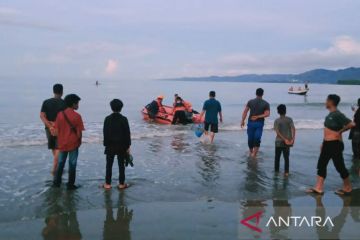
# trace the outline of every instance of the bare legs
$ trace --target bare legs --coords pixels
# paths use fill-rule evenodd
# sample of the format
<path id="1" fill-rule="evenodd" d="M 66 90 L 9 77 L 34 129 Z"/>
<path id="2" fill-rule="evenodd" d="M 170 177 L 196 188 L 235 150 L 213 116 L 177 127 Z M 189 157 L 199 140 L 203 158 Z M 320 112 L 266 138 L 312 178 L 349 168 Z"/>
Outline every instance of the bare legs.
<path id="1" fill-rule="evenodd" d="M 58 164 L 59 154 L 59 150 L 55 149 L 52 149 L 53 159 L 53 168 L 52 166 L 51 174 L 54 175 L 56 171 Z"/>
<path id="2" fill-rule="evenodd" d="M 343 189 L 341 189 L 345 192 L 351 192 L 352 190 L 351 182 L 350 181 L 349 177 L 348 177 L 344 179 L 343 180 Z"/>
<path id="3" fill-rule="evenodd" d="M 250 150 L 251 154 L 250 156 L 254 158 L 256 158 L 257 154 L 259 150 L 259 147 L 254 147 L 252 150 L 251 152 Z"/>
<path id="4" fill-rule="evenodd" d="M 204 134 L 209 138 L 211 145 L 214 141 L 215 133 L 211 132 L 210 131 L 210 135 L 208 131 L 205 131 Z"/>
<path id="5" fill-rule="evenodd" d="M 315 186 L 311 189 L 306 190 L 308 191 L 306 192 L 311 193 L 315 192 L 312 190 L 316 190 L 317 193 L 323 193 L 324 191 L 324 185 L 325 179 L 323 177 L 319 176 L 317 176 L 317 180 Z M 351 192 L 352 190 L 351 182 L 350 181 L 349 177 L 343 179 L 343 186 L 342 190 L 346 193 Z"/>

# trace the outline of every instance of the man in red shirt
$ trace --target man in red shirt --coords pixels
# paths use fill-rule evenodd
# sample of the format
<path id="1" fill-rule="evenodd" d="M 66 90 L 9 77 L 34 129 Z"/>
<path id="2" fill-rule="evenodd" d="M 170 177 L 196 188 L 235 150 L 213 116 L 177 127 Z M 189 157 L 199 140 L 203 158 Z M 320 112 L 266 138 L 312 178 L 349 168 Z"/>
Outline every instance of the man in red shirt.
<path id="1" fill-rule="evenodd" d="M 84 127 L 82 119 L 80 114 L 75 111 L 79 108 L 80 97 L 74 94 L 69 94 L 64 99 L 67 107 L 65 110 L 58 113 L 55 123 L 55 128 L 57 131 L 58 144 L 58 148 L 60 152 L 58 165 L 54 179 L 54 186 L 58 188 L 61 184 L 63 170 L 66 162 L 67 157 L 69 156 L 69 179 L 67 185 L 67 187 L 69 190 L 78 188 L 73 184 L 75 183 L 76 169 L 78 154 L 78 149 L 81 144 L 82 135 L 82 131 L 84 131 Z"/>

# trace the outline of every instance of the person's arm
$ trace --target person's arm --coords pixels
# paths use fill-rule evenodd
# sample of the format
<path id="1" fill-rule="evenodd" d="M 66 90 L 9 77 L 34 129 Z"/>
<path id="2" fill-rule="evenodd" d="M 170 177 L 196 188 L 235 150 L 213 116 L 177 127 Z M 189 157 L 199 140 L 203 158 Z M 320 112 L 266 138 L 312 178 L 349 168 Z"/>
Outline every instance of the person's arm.
<path id="1" fill-rule="evenodd" d="M 266 118 L 270 116 L 270 110 L 265 110 L 265 112 L 264 113 L 260 115 L 253 116 L 250 118 L 254 121 L 258 119 Z"/>
<path id="2" fill-rule="evenodd" d="M 242 129 L 245 125 L 245 120 L 247 117 L 249 110 L 249 108 L 247 104 L 244 110 L 242 116 L 241 127 Z"/>
<path id="3" fill-rule="evenodd" d="M 356 124 L 352 121 L 350 122 L 342 128 L 339 132 L 339 134 L 343 134 L 341 133 L 345 132 L 350 129 L 356 126 Z"/>
<path id="4" fill-rule="evenodd" d="M 40 114 L 40 118 L 42 122 L 43 122 L 46 127 L 50 129 L 52 126 L 53 128 L 53 124 L 49 121 L 48 120 L 45 112 L 41 112 Z"/>
<path id="5" fill-rule="evenodd" d="M 200 112 L 200 119 L 202 119 L 206 111 L 205 110 L 202 110 L 201 114 Z"/>
<path id="6" fill-rule="evenodd" d="M 223 121 L 222 108 L 220 102 L 218 102 L 219 104 L 218 105 L 219 119 L 222 124 Z"/>
<path id="7" fill-rule="evenodd" d="M 292 136 L 291 143 L 294 144 L 296 135 L 296 129 L 294 125 L 293 124 L 291 128 Z"/>
<path id="8" fill-rule="evenodd" d="M 103 128 L 103 145 L 106 146 L 108 145 L 108 141 L 109 135 L 108 137 L 109 129 L 108 131 L 109 127 L 108 118 L 105 118 Z"/>
<path id="9" fill-rule="evenodd" d="M 55 120 L 53 127 L 53 130 L 54 136 L 57 136 L 59 132 L 59 113 L 58 113 Z"/>
<path id="10" fill-rule="evenodd" d="M 291 134 L 292 138 L 284 142 L 288 145 L 293 145 L 295 141 L 296 131 L 295 127 L 292 121 L 291 126 Z"/>
<path id="11" fill-rule="evenodd" d="M 343 125 L 343 128 L 339 131 L 337 132 L 341 135 L 344 132 L 354 127 L 355 125 L 355 123 L 349 119 L 343 114 L 340 115 L 338 120 L 341 125 Z"/>
<path id="12" fill-rule="evenodd" d="M 85 130 L 81 115 L 79 115 L 79 123 L 77 129 L 76 127 L 77 131 L 77 135 L 81 143 L 82 141 L 82 131 L 83 131 Z"/>
<path id="13" fill-rule="evenodd" d="M 205 103 L 207 103 L 206 101 L 203 105 L 203 108 L 200 114 L 200 118 L 201 120 L 206 112 L 207 104 Z"/>
<path id="14" fill-rule="evenodd" d="M 53 123 L 49 121 L 48 121 L 46 113 L 47 108 L 45 102 L 46 101 L 44 101 L 41 107 L 40 116 L 41 121 L 43 122 L 46 127 L 50 129 L 52 126 L 53 128 Z"/>
<path id="15" fill-rule="evenodd" d="M 285 142 L 289 140 L 287 139 L 282 135 L 278 129 L 275 129 L 277 136 L 283 140 Z"/>
<path id="16" fill-rule="evenodd" d="M 127 145 L 126 148 L 128 153 L 130 153 L 131 139 L 131 133 L 128 120 L 129 119 L 125 118 L 125 129 L 126 145 Z"/>

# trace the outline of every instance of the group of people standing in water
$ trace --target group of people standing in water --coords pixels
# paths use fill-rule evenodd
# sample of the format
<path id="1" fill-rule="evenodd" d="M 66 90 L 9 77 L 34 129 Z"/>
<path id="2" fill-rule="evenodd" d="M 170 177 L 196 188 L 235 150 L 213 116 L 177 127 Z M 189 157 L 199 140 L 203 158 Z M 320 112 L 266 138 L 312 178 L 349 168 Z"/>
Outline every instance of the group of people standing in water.
<path id="1" fill-rule="evenodd" d="M 52 150 L 54 160 L 52 172 L 54 176 L 54 186 L 59 188 L 66 159 L 69 158 L 69 179 L 67 185 L 68 189 L 76 189 L 75 181 L 77 160 L 84 127 L 81 115 L 75 111 L 79 108 L 80 97 L 75 94 L 69 94 L 62 101 L 63 87 L 60 83 L 53 86 L 54 97 L 44 101 L 41 110 L 40 117 L 44 124 L 48 143 L 48 148 Z M 345 131 L 352 129 L 350 136 L 355 157 L 360 157 L 360 107 L 354 109 L 355 114 L 352 121 L 337 109 L 341 97 L 335 94 L 329 94 L 326 100 L 326 107 L 330 113 L 325 117 L 324 128 L 324 137 L 317 165 L 317 179 L 314 187 L 307 189 L 307 193 L 324 194 L 324 183 L 327 176 L 327 165 L 331 159 L 336 169 L 343 180 L 343 187 L 334 193 L 341 195 L 351 195 L 352 189 L 349 174 L 344 162 L 343 154 L 344 146 L 342 135 Z M 103 186 L 106 190 L 111 188 L 112 168 L 115 157 L 117 157 L 119 169 L 119 189 L 124 189 L 130 186 L 125 183 L 125 166 L 132 163 L 130 151 L 131 139 L 129 124 L 127 118 L 120 113 L 124 105 L 121 100 L 115 99 L 110 102 L 112 113 L 105 118 L 103 131 L 106 161 L 106 177 Z M 263 99 L 264 91 L 261 87 L 256 92 L 256 97 L 248 101 L 243 111 L 240 127 L 244 128 L 247 118 L 247 132 L 250 157 L 255 158 L 260 148 L 265 119 L 270 116 L 270 104 Z M 289 169 L 290 148 L 294 145 L 296 132 L 293 120 L 286 115 L 286 105 L 281 104 L 276 108 L 279 116 L 274 123 L 274 129 L 276 133 L 275 146 L 275 157 L 274 164 L 275 172 L 279 172 L 281 155 L 283 155 L 285 164 L 284 175 L 288 177 Z M 204 102 L 200 117 L 204 119 L 204 132 L 209 138 L 212 143 L 218 130 L 218 122 L 223 120 L 221 103 L 217 100 L 215 91 L 210 91 L 208 100 Z M 175 93 L 173 108 L 173 124 L 179 123 L 184 124 L 189 123 L 189 114 L 198 113 L 192 109 L 191 104 Z M 156 100 L 146 106 L 150 118 L 155 118 L 158 112 L 166 112 L 162 104 L 164 96 L 158 96 Z M 360 98 L 357 105 L 360 106 Z"/>
<path id="2" fill-rule="evenodd" d="M 52 173 L 54 177 L 53 184 L 54 187 L 60 187 L 62 180 L 63 171 L 67 158 L 69 162 L 69 175 L 67 184 L 67 188 L 71 190 L 79 188 L 75 184 L 76 170 L 79 148 L 82 142 L 82 132 L 85 128 L 80 114 L 75 111 L 79 108 L 80 97 L 75 94 L 69 94 L 62 100 L 63 90 L 62 84 L 54 84 L 53 89 L 54 97 L 44 101 L 41 108 L 40 117 L 45 126 L 45 130 L 48 141 L 48 148 L 52 150 L 54 159 L 53 164 Z M 104 119 L 103 134 L 103 143 L 105 148 L 106 162 L 106 170 L 105 183 L 101 186 L 106 189 L 111 189 L 112 172 L 112 168 L 115 157 L 117 157 L 119 170 L 119 180 L 118 189 L 126 189 L 129 185 L 125 183 L 125 168 L 128 164 L 132 165 L 132 158 L 130 154 L 131 137 L 129 124 L 127 118 L 120 113 L 123 107 L 122 100 L 115 99 L 110 102 L 112 113 Z"/>

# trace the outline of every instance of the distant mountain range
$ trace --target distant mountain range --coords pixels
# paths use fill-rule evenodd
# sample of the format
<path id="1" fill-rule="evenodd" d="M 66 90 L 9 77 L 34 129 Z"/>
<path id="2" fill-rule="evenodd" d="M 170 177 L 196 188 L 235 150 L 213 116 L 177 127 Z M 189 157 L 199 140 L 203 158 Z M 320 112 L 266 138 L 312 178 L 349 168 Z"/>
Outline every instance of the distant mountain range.
<path id="1" fill-rule="evenodd" d="M 345 80 L 347 81 L 349 80 L 357 82 L 358 80 L 360 83 L 360 68 L 350 67 L 350 68 L 335 70 L 320 69 L 316 69 L 302 73 L 298 74 L 247 74 L 236 76 L 220 76 L 198 77 L 188 77 L 169 79 L 165 80 L 182 81 L 198 81 L 221 82 L 261 82 L 278 83 L 303 82 L 307 81 L 311 83 L 334 84 L 340 83 Z"/>

